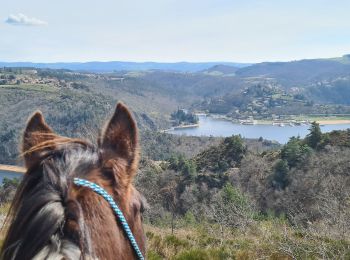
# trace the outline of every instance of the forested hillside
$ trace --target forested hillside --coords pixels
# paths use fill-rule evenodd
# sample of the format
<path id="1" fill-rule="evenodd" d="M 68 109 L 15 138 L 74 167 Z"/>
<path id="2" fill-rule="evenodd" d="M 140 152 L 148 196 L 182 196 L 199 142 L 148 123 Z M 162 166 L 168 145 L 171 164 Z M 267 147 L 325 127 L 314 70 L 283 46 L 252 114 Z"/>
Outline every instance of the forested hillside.
<path id="1" fill-rule="evenodd" d="M 317 81 L 327 80 L 327 79 L 345 75 L 349 76 L 350 70 L 350 59 L 349 55 L 344 55 L 343 57 L 331 59 L 315 59 L 285 62 L 267 62 L 256 64 L 240 69 L 236 73 L 242 77 L 260 77 L 273 78 L 275 79 L 286 88 L 305 85 Z"/>
<path id="2" fill-rule="evenodd" d="M 155 228 L 150 229 L 148 235 L 152 244 L 152 257 L 165 257 L 169 255 L 192 255 L 202 254 L 205 259 L 245 258 L 268 257 L 273 255 L 278 259 L 319 259 L 325 257 L 331 259 L 347 259 L 350 252 L 349 236 L 350 232 L 350 178 L 349 174 L 350 138 L 350 131 L 336 131 L 329 134 L 322 134 L 317 123 L 311 125 L 309 135 L 304 139 L 293 137 L 282 149 L 265 144 L 269 148 L 263 152 L 257 153 L 247 148 L 247 144 L 238 136 L 232 136 L 190 158 L 176 155 L 158 165 L 151 161 L 144 162 L 137 180 L 138 187 L 148 199 L 151 208 L 145 214 L 145 220 L 153 226 L 169 227 L 179 231 L 176 236 L 163 237 Z M 194 236 L 205 236 L 201 239 L 193 241 Z M 187 229 L 187 238 L 181 234 Z M 166 249 L 167 243 L 170 249 Z"/>
<path id="3" fill-rule="evenodd" d="M 263 83 L 250 86 L 243 89 L 238 92 L 230 93 L 223 96 L 210 98 L 198 103 L 194 104 L 192 108 L 206 111 L 212 113 L 223 114 L 234 119 L 245 118 L 252 116 L 257 119 L 267 119 L 272 117 L 272 115 L 297 115 L 302 114 L 306 115 L 315 114 L 350 114 L 350 108 L 348 100 L 350 93 L 350 89 L 349 80 L 334 80 L 332 84 L 320 84 L 314 85 L 302 91 L 289 92 L 284 90 L 281 86 L 269 83 Z"/>
<path id="4" fill-rule="evenodd" d="M 350 84 L 349 75 L 346 69 L 349 63 L 347 55 L 340 59 L 298 61 L 289 63 L 273 63 L 253 65 L 243 68 L 231 67 L 227 65 L 217 65 L 199 73 L 159 71 L 121 71 L 101 74 L 63 70 L 24 68 L 0 68 L 0 137 L 1 163 L 15 163 L 18 156 L 17 150 L 20 133 L 29 115 L 37 109 L 43 110 L 49 123 L 61 134 L 71 136 L 89 136 L 97 134 L 101 123 L 111 112 L 117 101 L 125 102 L 134 112 L 142 133 L 147 130 L 152 134 L 156 131 L 170 127 L 175 121 L 171 116 L 181 107 L 189 110 L 223 114 L 234 119 L 243 119 L 252 116 L 256 118 L 269 118 L 273 115 L 324 114 L 349 114 L 350 110 L 349 102 Z M 303 63 L 324 75 L 322 82 L 317 77 L 290 85 L 283 83 L 283 78 L 290 69 L 297 68 L 303 71 Z M 262 68 L 270 72 L 266 74 L 254 68 Z M 288 77 L 302 79 L 291 73 Z M 338 65 L 329 67 L 329 63 Z M 331 72 L 336 70 L 338 76 Z M 176 120 L 179 125 L 181 120 Z"/>
<path id="5" fill-rule="evenodd" d="M 103 74 L 82 73 L 65 70 L 37 69 L 32 68 L 2 68 L 0 72 L 0 103 L 1 107 L 0 116 L 0 148 L 1 154 L 0 163 L 16 163 L 18 158 L 18 141 L 22 130 L 29 115 L 37 110 L 41 110 L 49 122 L 58 133 L 69 136 L 81 136 L 89 138 L 93 135 L 97 135 L 102 123 L 112 112 L 116 103 L 121 101 L 127 104 L 134 113 L 142 134 L 147 130 L 153 135 L 155 131 L 168 128 L 172 125 L 171 114 L 177 111 L 179 107 L 189 108 L 192 104 L 206 98 L 223 94 L 228 91 L 238 90 L 245 84 L 242 80 L 231 77 L 219 77 L 208 75 L 188 73 L 167 72 L 157 71 L 119 72 Z"/>
<path id="6" fill-rule="evenodd" d="M 247 105 L 253 112 L 255 104 L 251 102 L 266 97 L 266 92 L 260 92 L 261 94 L 251 96 L 247 95 L 247 90 L 258 87 L 267 89 L 272 87 L 276 90 L 270 94 L 273 102 L 272 107 L 280 106 L 278 110 L 270 109 L 272 104 L 257 105 L 256 115 L 261 115 L 259 109 L 267 108 L 267 113 L 284 114 L 315 113 L 324 114 L 331 113 L 348 113 L 348 108 L 342 107 L 340 108 L 335 105 L 349 105 L 350 87 L 350 55 L 344 55 L 343 57 L 330 59 L 321 59 L 305 60 L 286 62 L 266 62 L 240 68 L 231 67 L 231 70 L 226 66 L 214 66 L 203 73 L 222 77 L 229 76 L 237 78 L 244 82 L 243 88 L 240 88 L 241 93 L 236 89 L 229 91 L 223 95 L 209 98 L 205 100 L 206 106 L 201 106 L 213 112 L 226 114 L 236 110 L 247 112 Z M 251 98 L 249 105 L 243 100 Z M 291 102 L 296 100 L 298 104 Z M 264 101 L 269 102 L 266 98 Z"/>
<path id="7" fill-rule="evenodd" d="M 29 115 L 38 109 L 43 112 L 49 124 L 60 134 L 70 136 L 78 136 L 90 138 L 97 135 L 105 119 L 111 114 L 118 100 L 124 102 L 132 108 L 141 131 L 154 130 L 170 126 L 170 115 L 180 103 L 176 100 L 161 94 L 153 89 L 149 90 L 147 84 L 137 87 L 137 78 L 135 83 L 133 78 L 116 78 L 112 76 L 103 76 L 96 74 L 75 73 L 68 71 L 36 70 L 28 69 L 2 69 L 0 73 L 0 102 L 1 106 L 0 115 L 0 148 L 1 154 L 0 163 L 16 164 L 18 157 L 18 142 L 22 130 Z"/>

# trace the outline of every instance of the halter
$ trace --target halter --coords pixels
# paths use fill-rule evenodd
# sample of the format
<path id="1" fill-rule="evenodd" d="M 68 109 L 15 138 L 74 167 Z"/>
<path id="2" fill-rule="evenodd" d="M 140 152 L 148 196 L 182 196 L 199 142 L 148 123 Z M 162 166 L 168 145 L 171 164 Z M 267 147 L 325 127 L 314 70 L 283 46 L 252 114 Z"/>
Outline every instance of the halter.
<path id="1" fill-rule="evenodd" d="M 115 201 L 113 200 L 112 196 L 107 193 L 103 188 L 96 184 L 92 182 L 82 179 L 78 178 L 74 178 L 74 184 L 78 186 L 81 186 L 89 188 L 95 192 L 103 197 L 109 204 L 110 205 L 121 224 L 125 233 L 127 236 L 139 260 L 144 260 L 144 258 L 139 247 L 125 218 L 122 212 L 119 208 Z"/>

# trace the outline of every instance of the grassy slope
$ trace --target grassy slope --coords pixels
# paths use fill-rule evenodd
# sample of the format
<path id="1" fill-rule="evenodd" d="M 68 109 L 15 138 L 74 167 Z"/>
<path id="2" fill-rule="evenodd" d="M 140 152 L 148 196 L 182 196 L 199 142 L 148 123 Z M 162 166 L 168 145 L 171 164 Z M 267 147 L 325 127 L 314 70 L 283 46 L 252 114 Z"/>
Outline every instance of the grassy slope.
<path id="1" fill-rule="evenodd" d="M 219 226 L 201 225 L 176 229 L 173 236 L 170 228 L 162 228 L 146 225 L 145 229 L 148 240 L 148 259 L 238 259 L 331 259 L 348 259 L 350 256 L 350 240 L 336 239 L 320 236 L 316 233 L 306 232 L 301 229 L 293 228 L 284 221 L 279 219 L 272 219 L 255 222 L 245 229 L 231 229 L 226 228 L 221 233 Z"/>
<path id="2" fill-rule="evenodd" d="M 174 234 L 171 233 L 171 229 L 166 227 L 158 227 L 147 224 L 143 225 L 147 238 L 147 259 L 152 260 L 166 259 L 181 260 L 258 259 L 270 259 L 274 260 L 285 259 L 348 259 L 350 256 L 350 241 L 339 238 L 335 239 L 321 236 L 316 233 L 309 232 L 290 226 L 283 219 L 271 218 L 269 219 L 257 221 L 252 223 L 244 229 L 233 229 L 225 228 L 221 231 L 219 226 L 206 223 L 201 224 L 189 223 L 178 223 L 179 227 L 175 229 Z M 0 217 L 2 222 L 9 209 L 9 204 L 5 204 L 0 207 Z M 0 247 L 4 238 L 5 228 L 0 231 Z"/>

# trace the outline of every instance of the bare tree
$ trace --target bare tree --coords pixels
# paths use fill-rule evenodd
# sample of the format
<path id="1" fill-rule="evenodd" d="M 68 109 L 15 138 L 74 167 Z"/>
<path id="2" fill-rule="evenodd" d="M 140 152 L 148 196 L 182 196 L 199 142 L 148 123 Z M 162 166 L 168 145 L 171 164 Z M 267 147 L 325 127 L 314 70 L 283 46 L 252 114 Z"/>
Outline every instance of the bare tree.
<path id="1" fill-rule="evenodd" d="M 208 217 L 212 222 L 217 223 L 220 227 L 221 239 L 225 239 L 225 228 L 239 228 L 246 229 L 248 225 L 252 222 L 253 218 L 253 207 L 250 201 L 242 194 L 237 190 L 230 185 L 221 190 L 214 195 L 210 204 L 208 208 Z M 233 192 L 237 194 L 227 194 L 227 192 Z M 228 191 L 227 189 L 233 189 Z"/>
<path id="2" fill-rule="evenodd" d="M 160 194 L 163 196 L 163 200 L 166 208 L 171 212 L 171 225 L 172 235 L 174 232 L 175 222 L 176 212 L 178 205 L 179 199 L 178 201 L 177 190 L 178 180 L 174 179 L 171 179 L 167 184 L 167 185 L 160 190 Z"/>

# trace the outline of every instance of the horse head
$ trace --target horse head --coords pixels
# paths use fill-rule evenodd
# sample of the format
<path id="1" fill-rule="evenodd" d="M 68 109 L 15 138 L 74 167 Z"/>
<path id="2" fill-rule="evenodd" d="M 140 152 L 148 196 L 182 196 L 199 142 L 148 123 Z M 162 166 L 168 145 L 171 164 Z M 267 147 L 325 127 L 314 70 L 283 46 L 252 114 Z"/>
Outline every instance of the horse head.
<path id="1" fill-rule="evenodd" d="M 136 255 L 121 225 L 108 202 L 91 189 L 73 184 L 74 178 L 80 178 L 97 184 L 110 194 L 123 213 L 128 224 L 143 255 L 145 254 L 145 240 L 142 225 L 143 198 L 134 187 L 132 183 L 138 166 L 139 155 L 137 126 L 130 112 L 124 105 L 119 103 L 112 117 L 103 130 L 95 146 L 87 141 L 59 136 L 47 125 L 42 114 L 38 111 L 29 119 L 23 135 L 22 150 L 27 171 L 24 176 L 18 189 L 5 225 L 8 229 L 1 251 L 2 259 L 134 259 Z"/>

